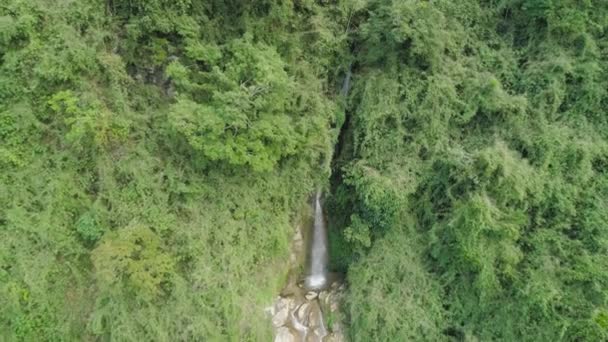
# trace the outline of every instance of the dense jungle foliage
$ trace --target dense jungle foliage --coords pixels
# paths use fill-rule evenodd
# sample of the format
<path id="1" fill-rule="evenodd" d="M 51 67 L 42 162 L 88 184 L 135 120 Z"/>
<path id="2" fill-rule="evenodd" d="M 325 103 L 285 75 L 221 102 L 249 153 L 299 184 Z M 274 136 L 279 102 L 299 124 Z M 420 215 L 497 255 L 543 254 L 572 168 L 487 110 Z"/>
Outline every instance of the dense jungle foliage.
<path id="1" fill-rule="evenodd" d="M 607 341 L 608 335 L 608 2 L 597 0 L 204 0 L 6 0 L 0 3 L 0 341 L 271 341 L 271 325 L 262 312 L 283 285 L 290 238 L 300 210 L 315 187 L 326 187 L 333 269 L 346 273 L 348 287 L 344 316 L 352 341 Z M 339 89 L 349 67 L 353 74 L 351 91 L 344 97 Z"/>

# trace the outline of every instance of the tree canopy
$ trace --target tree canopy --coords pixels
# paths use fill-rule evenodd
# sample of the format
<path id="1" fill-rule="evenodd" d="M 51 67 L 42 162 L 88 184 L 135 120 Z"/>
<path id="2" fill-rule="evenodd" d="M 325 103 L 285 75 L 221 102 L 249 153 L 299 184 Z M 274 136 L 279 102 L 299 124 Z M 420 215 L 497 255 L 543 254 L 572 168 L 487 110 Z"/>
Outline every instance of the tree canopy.
<path id="1" fill-rule="evenodd" d="M 352 341 L 600 341 L 608 339 L 608 73 L 608 2 L 597 0 L 422 1 L 418 0 L 290 1 L 186 0 L 8 0 L 0 4 L 0 341 L 139 341 L 270 341 L 272 324 L 262 314 L 284 283 L 290 236 L 309 195 L 319 187 L 325 189 L 333 270 L 346 274 L 345 322 Z M 343 79 L 352 73 L 352 90 L 341 93 Z"/>

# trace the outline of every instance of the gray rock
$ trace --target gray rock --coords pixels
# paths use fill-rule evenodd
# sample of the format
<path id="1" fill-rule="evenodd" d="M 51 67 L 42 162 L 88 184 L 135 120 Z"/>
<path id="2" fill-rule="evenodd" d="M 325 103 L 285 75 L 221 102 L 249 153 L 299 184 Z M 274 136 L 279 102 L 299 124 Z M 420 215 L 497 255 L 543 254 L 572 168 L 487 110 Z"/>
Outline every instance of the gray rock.
<path id="1" fill-rule="evenodd" d="M 292 305 L 293 299 L 285 297 L 279 297 L 279 298 L 276 302 L 275 307 L 275 311 L 279 311 L 284 308 L 288 308 Z"/>
<path id="2" fill-rule="evenodd" d="M 322 340 L 313 332 L 314 333 L 309 333 L 304 340 L 306 342 L 322 342 Z"/>
<path id="3" fill-rule="evenodd" d="M 315 334 L 319 341 L 322 341 L 324 337 L 325 337 L 328 335 L 327 331 L 324 326 L 320 326 L 313 330 L 314 336 Z"/>
<path id="4" fill-rule="evenodd" d="M 310 301 L 311 300 L 315 300 L 313 299 L 317 298 L 318 294 L 316 292 L 310 291 L 312 292 L 308 292 L 305 296 L 306 299 Z"/>
<path id="5" fill-rule="evenodd" d="M 311 302 L 311 306 L 309 317 L 309 327 L 313 332 L 319 340 L 327 335 L 327 330 L 325 326 L 325 322 L 323 320 L 323 315 L 319 305 L 317 301 Z"/>
<path id="6" fill-rule="evenodd" d="M 304 324 L 308 324 L 308 318 L 306 317 L 304 318 L 305 322 L 303 325 L 294 315 L 294 313 L 292 310 L 290 313 L 291 326 L 297 331 L 305 336 L 308 332 L 309 328 Z"/>
<path id="7" fill-rule="evenodd" d="M 297 310 L 296 317 L 300 323 L 304 324 L 304 325 L 308 324 L 308 317 L 310 310 L 310 304 L 308 303 L 303 303 Z"/>
<path id="8" fill-rule="evenodd" d="M 272 319 L 272 322 L 273 326 L 277 327 L 281 327 L 282 326 L 286 323 L 288 316 L 289 311 L 288 307 L 284 307 L 278 311 L 274 316 Z"/>
<path id="9" fill-rule="evenodd" d="M 295 337 L 287 327 L 282 327 L 277 330 L 277 334 L 274 340 L 274 342 L 295 342 L 296 338 Z"/>
<path id="10" fill-rule="evenodd" d="M 328 293 L 326 297 L 324 298 L 324 302 L 327 306 L 333 299 L 332 293 Z"/>

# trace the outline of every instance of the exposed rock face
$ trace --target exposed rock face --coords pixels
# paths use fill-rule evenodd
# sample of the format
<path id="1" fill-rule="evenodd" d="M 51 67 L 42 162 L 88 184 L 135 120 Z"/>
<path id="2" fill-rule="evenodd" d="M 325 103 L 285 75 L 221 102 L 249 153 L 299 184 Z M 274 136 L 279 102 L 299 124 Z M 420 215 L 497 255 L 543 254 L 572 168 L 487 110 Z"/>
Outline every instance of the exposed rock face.
<path id="1" fill-rule="evenodd" d="M 281 327 L 277 329 L 277 333 L 274 341 L 277 342 L 297 342 L 296 338 L 287 327 Z"/>
<path id="2" fill-rule="evenodd" d="M 308 319 L 311 309 L 310 303 L 305 302 L 298 307 L 295 317 L 298 321 L 304 325 L 307 325 L 309 321 Z"/>
<path id="3" fill-rule="evenodd" d="M 345 341 L 340 323 L 336 321 L 332 321 L 330 326 L 326 323 L 327 315 L 331 313 L 332 317 L 336 317 L 338 313 L 340 302 L 341 292 L 338 292 L 339 286 L 334 287 L 336 288 L 316 293 L 312 296 L 308 293 L 301 291 L 287 297 L 277 297 L 274 305 L 266 310 L 268 314 L 272 314 L 272 322 L 275 329 L 275 342 L 280 341 L 301 341 L 310 342 L 333 341 L 338 342 Z"/>
<path id="4" fill-rule="evenodd" d="M 275 342 L 319 342 L 326 341 L 341 342 L 345 341 L 343 330 L 338 318 L 341 296 L 345 288 L 341 281 L 334 279 L 332 283 L 328 283 L 327 289 L 322 291 L 307 291 L 298 283 L 297 270 L 303 259 L 303 253 L 304 245 L 302 236 L 298 228 L 292 243 L 292 251 L 289 262 L 290 269 L 294 270 L 290 276 L 287 284 L 273 304 L 265 309 L 266 313 L 271 319 L 275 332 Z M 331 321 L 327 318 L 331 317 Z"/>

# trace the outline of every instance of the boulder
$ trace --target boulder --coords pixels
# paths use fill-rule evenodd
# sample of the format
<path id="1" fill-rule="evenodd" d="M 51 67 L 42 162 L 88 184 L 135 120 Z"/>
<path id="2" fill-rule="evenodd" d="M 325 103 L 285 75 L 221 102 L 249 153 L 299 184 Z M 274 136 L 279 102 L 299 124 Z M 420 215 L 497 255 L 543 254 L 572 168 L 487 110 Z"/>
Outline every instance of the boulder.
<path id="1" fill-rule="evenodd" d="M 296 316 L 297 320 L 301 323 L 305 325 L 309 324 L 308 323 L 308 317 L 310 310 L 310 304 L 308 303 L 304 303 L 297 309 Z"/>
<path id="2" fill-rule="evenodd" d="M 295 342 L 296 338 L 295 337 L 287 327 L 282 327 L 278 329 L 277 330 L 277 334 L 274 340 L 274 342 Z"/>
<path id="3" fill-rule="evenodd" d="M 316 301 L 311 303 L 310 307 L 309 320 L 309 327 L 319 340 L 327 335 L 327 330 L 325 326 L 325 322 L 323 320 L 323 315 L 319 305 Z"/>
<path id="4" fill-rule="evenodd" d="M 332 295 L 332 293 L 328 293 L 326 297 L 325 295 L 324 302 L 324 304 L 328 305 L 334 298 Z"/>
<path id="5" fill-rule="evenodd" d="M 275 311 L 279 311 L 284 308 L 288 308 L 290 309 L 296 306 L 294 301 L 295 301 L 293 297 L 280 297 L 276 303 L 275 306 Z"/>
<path id="6" fill-rule="evenodd" d="M 325 341 L 328 336 L 327 332 L 325 329 L 321 328 L 316 328 L 308 334 L 307 335 L 305 341 L 308 342 L 320 342 Z"/>
<path id="7" fill-rule="evenodd" d="M 308 326 L 304 325 L 307 324 L 308 324 L 308 319 L 309 318 L 305 317 L 305 323 L 303 324 L 294 316 L 294 312 L 292 310 L 290 313 L 290 319 L 292 328 L 294 329 L 305 336 L 307 335 L 309 330 Z"/>
<path id="8" fill-rule="evenodd" d="M 315 299 L 316 297 L 317 299 L 318 294 L 316 292 L 312 291 L 311 291 L 309 292 L 305 295 L 305 298 L 310 301 Z"/>
<path id="9" fill-rule="evenodd" d="M 286 324 L 289 312 L 289 308 L 288 307 L 284 307 L 278 311 L 274 316 L 272 319 L 272 323 L 274 327 L 280 327 Z"/>

